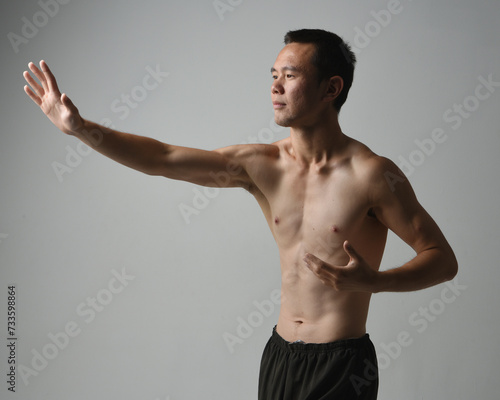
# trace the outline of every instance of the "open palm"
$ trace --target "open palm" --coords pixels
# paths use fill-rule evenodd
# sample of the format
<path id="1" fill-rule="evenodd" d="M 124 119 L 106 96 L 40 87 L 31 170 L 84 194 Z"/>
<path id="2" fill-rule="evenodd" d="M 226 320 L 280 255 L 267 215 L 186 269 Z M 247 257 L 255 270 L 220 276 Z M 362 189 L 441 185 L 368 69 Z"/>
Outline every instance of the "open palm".
<path id="1" fill-rule="evenodd" d="M 32 77 L 28 71 L 25 71 L 23 75 L 29 85 L 24 86 L 25 91 L 29 96 L 42 110 L 55 126 L 65 133 L 70 134 L 74 132 L 82 126 L 83 122 L 78 110 L 66 95 L 60 93 L 56 80 L 45 61 L 40 61 L 40 69 L 33 63 L 29 63 L 29 68 L 38 80 L 38 82 Z"/>

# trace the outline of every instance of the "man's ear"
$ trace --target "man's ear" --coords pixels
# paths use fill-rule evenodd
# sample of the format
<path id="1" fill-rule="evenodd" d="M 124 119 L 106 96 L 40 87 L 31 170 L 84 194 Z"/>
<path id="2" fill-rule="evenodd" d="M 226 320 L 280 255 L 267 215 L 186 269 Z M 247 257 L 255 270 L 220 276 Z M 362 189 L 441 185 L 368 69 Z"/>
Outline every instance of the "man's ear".
<path id="1" fill-rule="evenodd" d="M 342 91 L 344 84 L 343 79 L 339 76 L 334 76 L 328 79 L 326 90 L 324 97 L 324 100 L 328 102 L 333 101 L 339 96 Z"/>

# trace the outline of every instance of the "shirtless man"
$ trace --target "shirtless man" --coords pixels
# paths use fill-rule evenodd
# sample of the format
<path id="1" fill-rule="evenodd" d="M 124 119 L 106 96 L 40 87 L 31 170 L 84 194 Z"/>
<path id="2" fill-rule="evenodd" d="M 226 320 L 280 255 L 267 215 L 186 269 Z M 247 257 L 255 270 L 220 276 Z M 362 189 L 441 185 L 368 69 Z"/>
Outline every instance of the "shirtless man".
<path id="1" fill-rule="evenodd" d="M 375 352 L 365 327 L 371 294 L 384 291 L 398 292 L 419 290 L 451 279 L 457 274 L 457 262 L 453 252 L 437 225 L 418 202 L 408 181 L 394 163 L 373 153 L 369 148 L 343 133 L 337 117 L 352 84 L 355 56 L 336 34 L 318 30 L 301 30 L 287 33 L 285 43 L 272 68 L 271 96 L 277 125 L 290 128 L 290 137 L 271 144 L 235 145 L 211 151 L 175 146 L 149 138 L 115 131 L 83 119 L 70 99 L 59 91 L 55 78 L 44 61 L 40 61 L 40 69 L 31 62 L 29 68 L 40 84 L 27 71 L 23 74 L 30 86 L 25 86 L 25 91 L 55 125 L 66 134 L 74 136 L 109 158 L 142 172 L 209 186 L 243 187 L 257 199 L 279 248 L 282 279 L 282 301 L 278 322 L 264 351 L 259 381 L 260 400 L 374 399 L 377 395 L 378 382 Z M 412 260 L 397 268 L 379 271 L 388 228 L 413 248 L 416 254 Z M 360 385 L 353 384 L 352 376 L 364 377 L 368 366 L 371 376 Z"/>

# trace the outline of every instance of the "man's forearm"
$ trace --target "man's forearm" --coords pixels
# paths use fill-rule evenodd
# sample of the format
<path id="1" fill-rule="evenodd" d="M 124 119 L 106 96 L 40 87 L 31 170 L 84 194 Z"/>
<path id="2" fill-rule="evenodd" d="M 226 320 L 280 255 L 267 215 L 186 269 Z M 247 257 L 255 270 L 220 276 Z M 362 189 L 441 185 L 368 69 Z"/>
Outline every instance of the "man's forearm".
<path id="1" fill-rule="evenodd" d="M 157 175 L 161 170 L 162 165 L 168 152 L 168 145 L 154 139 L 127 133 L 120 132 L 84 119 L 82 125 L 77 131 L 70 133 L 85 143 L 95 150 L 109 158 L 124 165 L 150 175 Z"/>
<path id="2" fill-rule="evenodd" d="M 439 248 L 433 248 L 421 252 L 417 256 L 407 263 L 400 267 L 393 269 L 378 272 L 374 292 L 397 292 L 414 291 L 427 288 L 444 282 L 453 278 L 457 272 L 457 261 L 452 251 Z"/>

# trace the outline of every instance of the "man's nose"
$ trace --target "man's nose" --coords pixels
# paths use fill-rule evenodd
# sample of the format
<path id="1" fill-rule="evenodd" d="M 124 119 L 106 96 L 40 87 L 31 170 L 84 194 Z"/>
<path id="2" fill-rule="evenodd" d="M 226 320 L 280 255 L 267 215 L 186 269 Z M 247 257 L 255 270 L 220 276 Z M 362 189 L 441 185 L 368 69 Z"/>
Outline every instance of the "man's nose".
<path id="1" fill-rule="evenodd" d="M 277 80 L 274 80 L 272 85 L 271 88 L 272 94 L 283 94 L 284 90 L 283 86 L 279 80 L 280 79 L 275 79 Z"/>

